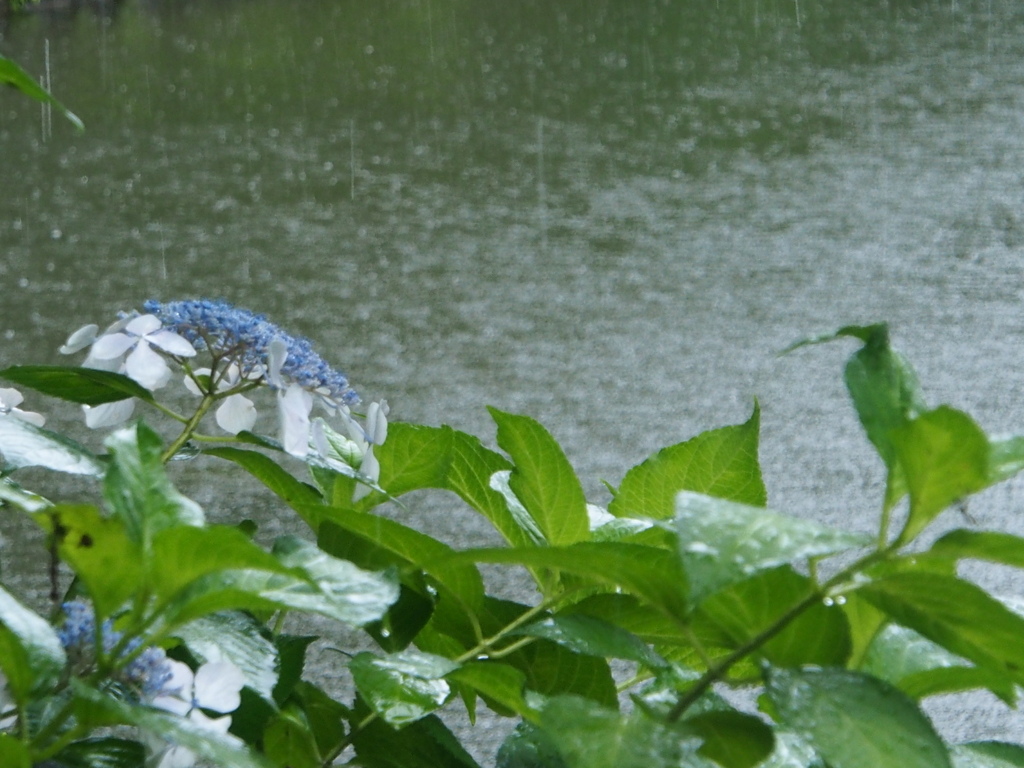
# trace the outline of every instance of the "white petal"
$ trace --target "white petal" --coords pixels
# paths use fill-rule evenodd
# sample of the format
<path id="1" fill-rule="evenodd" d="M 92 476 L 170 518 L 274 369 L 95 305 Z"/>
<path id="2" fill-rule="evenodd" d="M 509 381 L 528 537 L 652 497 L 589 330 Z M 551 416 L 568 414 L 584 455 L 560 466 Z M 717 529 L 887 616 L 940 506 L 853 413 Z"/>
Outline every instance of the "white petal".
<path id="1" fill-rule="evenodd" d="M 183 702 L 188 705 L 185 711 L 178 714 L 185 715 L 192 706 L 194 679 L 194 674 L 189 666 L 177 660 L 167 659 L 166 662 L 172 675 L 163 685 L 160 690 L 160 695 L 154 699 L 153 706 L 164 709 L 156 701 L 165 701 L 169 699 L 175 699 L 179 702 Z M 167 710 L 178 712 L 178 704 L 171 702 L 174 709 Z"/>
<path id="2" fill-rule="evenodd" d="M 284 388 L 284 383 L 280 374 L 281 369 L 287 358 L 287 345 L 282 338 L 274 338 L 269 345 L 268 358 L 268 365 L 267 378 L 271 385 L 280 388 Z"/>
<path id="3" fill-rule="evenodd" d="M 10 415 L 23 421 L 30 423 L 37 427 L 42 427 L 45 423 L 45 417 L 35 412 L 27 412 L 16 408 L 12 408 Z"/>
<path id="4" fill-rule="evenodd" d="M 121 372 L 123 365 L 123 356 L 118 356 L 108 359 L 98 359 L 90 352 L 86 359 L 82 362 L 81 367 L 114 372 Z"/>
<path id="5" fill-rule="evenodd" d="M 17 390 L 12 388 L 0 388 L 0 407 L 13 407 L 21 404 L 24 399 L 23 395 Z"/>
<path id="6" fill-rule="evenodd" d="M 91 346 L 90 357 L 102 360 L 106 360 L 119 357 L 129 350 L 139 340 L 135 337 L 120 333 L 115 333 L 102 336 Z"/>
<path id="7" fill-rule="evenodd" d="M 361 453 L 365 453 L 369 446 L 368 436 L 366 432 L 351 415 L 346 413 L 346 426 L 351 439 L 358 447 Z"/>
<path id="8" fill-rule="evenodd" d="M 252 401 L 239 394 L 226 398 L 223 404 L 218 409 L 216 413 L 217 424 L 225 431 L 231 434 L 237 434 L 242 431 L 252 429 L 257 419 L 257 411 Z"/>
<path id="9" fill-rule="evenodd" d="M 144 387 L 152 391 L 163 387 L 169 380 L 171 373 L 163 357 L 154 351 L 149 345 L 145 339 L 140 339 L 135 349 L 128 357 L 126 361 L 126 374 Z"/>
<path id="10" fill-rule="evenodd" d="M 298 384 L 292 383 L 285 392 L 278 392 L 278 401 L 281 431 L 281 440 L 287 452 L 301 458 L 308 454 L 310 425 L 309 416 L 312 406 L 312 396 Z"/>
<path id="11" fill-rule="evenodd" d="M 375 444 L 380 445 L 385 442 L 387 434 L 387 405 L 385 400 L 379 404 L 375 402 L 370 404 L 367 411 L 367 432 L 371 442 Z"/>
<path id="12" fill-rule="evenodd" d="M 240 746 L 244 743 L 234 735 L 227 734 L 233 718 L 229 715 L 217 718 L 210 718 L 196 708 L 188 716 L 190 721 L 204 729 L 211 732 L 220 734 L 228 740 L 236 743 Z"/>
<path id="13" fill-rule="evenodd" d="M 161 328 L 162 324 L 156 316 L 149 314 L 145 314 L 134 318 L 125 326 L 125 330 L 132 334 L 143 336 L 154 332 Z"/>
<path id="14" fill-rule="evenodd" d="M 195 677 L 195 692 L 194 701 L 200 707 L 222 713 L 233 712 L 240 704 L 240 692 L 245 683 L 244 674 L 232 662 L 217 662 L 203 664 L 197 671 Z"/>
<path id="15" fill-rule="evenodd" d="M 192 344 L 182 337 L 172 331 L 166 330 L 161 330 L 154 333 L 147 335 L 146 340 L 172 354 L 181 357 L 191 357 L 196 355 L 197 353 Z"/>
<path id="16" fill-rule="evenodd" d="M 65 355 L 77 352 L 93 343 L 97 339 L 98 326 L 94 324 L 90 324 L 82 327 L 69 336 L 64 345 L 59 350 L 60 353 Z"/>
<path id="17" fill-rule="evenodd" d="M 129 398 L 124 400 L 103 404 L 94 407 L 83 406 L 86 424 L 90 428 L 95 429 L 115 426 L 124 422 L 131 416 L 134 410 L 135 398 Z"/>
<path id="18" fill-rule="evenodd" d="M 380 467 L 379 463 L 373 453 L 373 446 L 371 445 L 364 455 L 362 463 L 360 467 L 360 473 L 375 482 L 379 479 Z M 370 494 L 374 490 L 369 486 L 360 482 L 356 487 L 353 493 L 353 502 L 356 502 Z"/>

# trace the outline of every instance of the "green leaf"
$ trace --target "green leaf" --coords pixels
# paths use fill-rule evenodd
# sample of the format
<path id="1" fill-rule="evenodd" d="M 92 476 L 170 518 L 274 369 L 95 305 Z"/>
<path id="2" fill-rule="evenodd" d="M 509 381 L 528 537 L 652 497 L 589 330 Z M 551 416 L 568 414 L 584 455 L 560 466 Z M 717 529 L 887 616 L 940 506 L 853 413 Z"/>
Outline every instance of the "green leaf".
<path id="1" fill-rule="evenodd" d="M 374 446 L 374 453 L 381 466 L 379 485 L 394 497 L 415 490 L 426 488 L 444 488 L 451 459 L 453 430 L 447 426 L 431 427 L 398 422 L 388 424 L 388 437 L 383 445 Z M 370 501 L 360 503 L 370 505 Z"/>
<path id="2" fill-rule="evenodd" d="M 994 741 L 983 741 L 955 745 L 952 749 L 953 764 L 955 768 L 1024 768 L 1024 747 L 1018 744 Z"/>
<path id="3" fill-rule="evenodd" d="M 30 755 L 24 744 L 12 735 L 4 734 L 0 734 L 0 764 L 8 768 L 32 768 L 32 763 Z"/>
<path id="4" fill-rule="evenodd" d="M 380 719 L 374 720 L 363 728 L 353 733 L 352 740 L 357 754 L 358 764 L 367 768 L 481 768 L 464 749 L 449 729 L 433 714 L 396 730 Z M 365 705 L 354 712 L 358 722 L 367 712 Z"/>
<path id="5" fill-rule="evenodd" d="M 699 740 L 682 728 L 669 726 L 649 718 L 638 710 L 627 716 L 583 698 L 572 696 L 559 696 L 548 701 L 541 712 L 541 726 L 562 756 L 568 768 L 694 768 L 702 764 L 694 759 Z"/>
<path id="6" fill-rule="evenodd" d="M 235 610 L 201 617 L 175 630 L 174 635 L 183 641 L 189 650 L 200 663 L 211 661 L 230 661 L 242 672 L 246 685 L 269 702 L 274 702 L 273 692 L 278 679 L 279 658 L 278 651 L 274 644 L 264 636 L 265 628 L 250 615 Z"/>
<path id="7" fill-rule="evenodd" d="M 0 372 L 0 377 L 42 393 L 75 403 L 94 406 L 135 397 L 148 402 L 155 402 L 152 393 L 126 375 L 89 368 L 54 366 L 12 366 Z"/>
<path id="8" fill-rule="evenodd" d="M 589 523 L 583 491 L 576 475 L 561 449 L 546 429 L 532 418 L 488 408 L 498 426 L 497 439 L 499 446 L 509 454 L 515 466 L 509 481 L 511 489 L 521 501 L 551 545 L 567 545 L 589 538 Z"/>
<path id="9" fill-rule="evenodd" d="M 871 603 L 856 592 L 850 592 L 844 596 L 846 601 L 841 603 L 850 628 L 851 644 L 851 652 L 848 664 L 850 668 L 858 668 L 870 644 L 877 633 L 888 622 L 888 617 Z"/>
<path id="10" fill-rule="evenodd" d="M 71 686 L 75 697 L 77 714 L 87 722 L 101 718 L 108 722 L 135 726 L 147 733 L 174 744 L 186 747 L 199 757 L 218 765 L 229 765 L 233 768 L 270 768 L 271 763 L 254 754 L 239 740 L 232 736 L 221 734 L 185 718 L 155 709 L 115 699 L 88 686 L 76 678 L 71 678 Z"/>
<path id="11" fill-rule="evenodd" d="M 632 661 L 654 668 L 667 666 L 667 662 L 635 635 L 611 623 L 585 615 L 570 614 L 548 617 L 515 630 L 508 634 L 544 638 L 563 646 L 574 652 L 602 658 L 614 658 Z"/>
<path id="12" fill-rule="evenodd" d="M 564 760 L 559 753 L 551 737 L 543 730 L 528 722 L 521 722 L 502 744 L 496 757 L 496 768 L 568 768 Z"/>
<path id="13" fill-rule="evenodd" d="M 484 447 L 478 438 L 461 431 L 454 431 L 452 442 L 452 456 L 445 487 L 459 495 L 465 502 L 489 520 L 513 548 L 531 545 L 530 538 L 513 516 L 501 495 L 490 486 L 491 479 L 494 473 L 511 470 L 512 466 L 503 456 Z"/>
<path id="14" fill-rule="evenodd" d="M 106 469 L 92 452 L 74 441 L 59 434 L 33 425 L 18 418 L 0 415 L 0 456 L 7 465 L 13 468 L 37 466 L 65 473 L 101 477 Z"/>
<path id="15" fill-rule="evenodd" d="M 0 502 L 13 506 L 25 512 L 34 513 L 51 507 L 53 503 L 43 497 L 26 490 L 8 477 L 0 477 Z"/>
<path id="16" fill-rule="evenodd" d="M 85 505 L 59 505 L 34 515 L 36 521 L 49 533 L 56 538 L 61 559 L 70 565 L 87 589 L 98 617 L 102 619 L 116 612 L 130 596 L 144 585 L 144 566 L 140 547 L 127 536 L 124 524 L 119 518 L 105 518 L 97 508 Z"/>
<path id="17" fill-rule="evenodd" d="M 604 542 L 581 542 L 567 547 L 537 547 L 521 549 L 471 549 L 462 551 L 450 557 L 449 563 L 466 562 L 513 563 L 528 566 L 552 568 L 589 579 L 596 583 L 618 588 L 642 598 L 670 617 L 681 620 L 686 614 L 686 576 L 675 553 L 662 549 L 633 544 Z"/>
<path id="18" fill-rule="evenodd" d="M 872 580 L 857 591 L 899 623 L 916 631 L 954 654 L 968 659 L 978 665 L 1000 673 L 1019 683 L 1024 682 L 1024 646 L 1019 642 L 1024 633 L 1024 620 L 976 585 L 951 576 L 933 572 L 898 571 L 890 573 L 882 571 L 872 574 Z"/>
<path id="19" fill-rule="evenodd" d="M 994 484 L 1003 481 L 1019 473 L 1024 467 L 1024 436 L 989 438 L 990 451 L 987 483 Z"/>
<path id="20" fill-rule="evenodd" d="M 449 546 L 426 535 L 401 524 L 383 517 L 335 507 L 323 507 L 323 524 L 319 526 L 319 543 L 324 550 L 330 553 L 334 551 L 334 546 L 344 546 L 347 531 L 351 531 L 375 543 L 398 558 L 400 562 L 408 563 L 423 569 L 454 594 L 467 606 L 472 609 L 478 608 L 483 599 L 484 592 L 483 581 L 475 567 L 462 564 L 448 564 L 443 562 L 455 553 Z M 303 506 L 302 510 L 309 510 L 309 506 Z"/>
<path id="21" fill-rule="evenodd" d="M 142 547 L 144 553 L 148 555 L 151 550 L 153 538 L 159 531 L 178 526 L 201 526 L 205 523 L 202 509 L 194 502 L 178 492 L 167 477 L 161 458 L 162 448 L 160 436 L 141 422 L 111 433 L 104 442 L 113 456 L 104 483 L 104 497 L 111 509 L 124 523 L 128 536 Z"/>
<path id="22" fill-rule="evenodd" d="M 810 743 L 832 768 L 948 768 L 950 763 L 946 748 L 927 719 L 909 698 L 890 685 L 868 675 L 838 669 L 796 670 L 772 669 L 769 678 L 767 690 L 785 727 Z"/>
<path id="23" fill-rule="evenodd" d="M 381 621 L 365 626 L 366 631 L 375 639 L 382 649 L 390 653 L 398 652 L 406 648 L 432 617 L 435 603 L 432 599 L 418 590 L 401 584 L 399 599 L 389 609 Z"/>
<path id="24" fill-rule="evenodd" d="M 12 86 L 31 98 L 43 103 L 53 105 L 80 131 L 84 131 L 84 125 L 80 119 L 52 96 L 49 92 L 37 83 L 33 78 L 10 59 L 0 56 L 0 82 Z"/>
<path id="25" fill-rule="evenodd" d="M 0 586 L 0 669 L 7 678 L 7 685 L 15 700 L 24 704 L 31 694 L 44 691 L 57 682 L 64 668 L 66 657 L 62 644 L 53 628 L 39 615 L 22 605 Z"/>
<path id="26" fill-rule="evenodd" d="M 358 693 L 389 725 L 399 727 L 420 719 L 444 704 L 451 693 L 451 688 L 443 678 L 459 666 L 447 658 L 410 650 L 382 657 L 366 652 L 357 654 L 348 664 Z"/>
<path id="27" fill-rule="evenodd" d="M 273 643 L 280 661 L 279 674 L 273 689 L 273 701 L 282 704 L 286 701 L 301 680 L 305 664 L 307 648 L 319 638 L 314 635 L 296 636 L 283 634 L 279 634 L 273 637 Z"/>
<path id="28" fill-rule="evenodd" d="M 318 687 L 306 681 L 299 681 L 295 686 L 292 698 L 301 706 L 314 737 L 321 756 L 331 754 L 341 745 L 345 738 L 344 718 L 349 714 L 347 707 L 332 699 Z"/>
<path id="29" fill-rule="evenodd" d="M 523 672 L 507 664 L 490 661 L 473 661 L 465 663 L 445 676 L 447 680 L 470 686 L 491 704 L 529 719 L 535 719 L 537 713 L 525 702 L 524 693 L 526 677 Z"/>
<path id="30" fill-rule="evenodd" d="M 930 557 L 940 557 L 954 560 L 967 559 L 974 559 L 998 563 L 1024 569 L 1024 538 L 1005 533 L 990 531 L 973 531 L 965 529 L 954 529 L 936 540 L 926 555 Z"/>
<path id="31" fill-rule="evenodd" d="M 674 515 L 676 493 L 686 490 L 760 507 L 766 505 L 767 497 L 758 460 L 760 409 L 756 402 L 753 413 L 746 423 L 705 432 L 685 442 L 662 449 L 627 473 L 607 510 L 617 517 L 668 519 Z"/>
<path id="32" fill-rule="evenodd" d="M 680 725 L 703 740 L 697 754 L 712 760 L 725 768 L 752 768 L 766 758 L 774 748 L 773 730 L 757 717 L 732 710 L 718 710 L 700 713 L 681 721 Z"/>
<path id="33" fill-rule="evenodd" d="M 58 764 L 70 768 L 144 768 L 146 753 L 144 746 L 140 742 L 110 737 L 97 737 L 74 742 L 63 749 L 55 758 Z"/>
<path id="34" fill-rule="evenodd" d="M 230 461 L 240 466 L 262 482 L 290 506 L 299 503 L 317 504 L 322 502 L 320 495 L 311 487 L 299 481 L 270 458 L 259 452 L 228 447 L 206 448 L 203 453 Z"/>
<path id="35" fill-rule="evenodd" d="M 714 594 L 703 601 L 694 618 L 694 624 L 708 620 L 724 632 L 730 641 L 728 647 L 739 648 L 764 631 L 814 592 L 814 583 L 787 565 L 760 573 Z M 819 599 L 760 648 L 758 653 L 777 666 L 796 667 L 807 664 L 826 666 L 843 666 L 849 656 L 851 648 L 850 629 L 842 608 L 835 604 L 827 605 Z"/>
<path id="36" fill-rule="evenodd" d="M 200 577 L 226 570 L 248 569 L 290 575 L 296 575 L 277 558 L 266 552 L 237 528 L 229 526 L 216 526 L 202 527 L 183 526 L 162 531 L 154 537 L 150 567 L 149 581 L 156 594 L 161 597 L 169 597 Z M 167 567 L 167 563 L 173 563 L 175 567 Z"/>
<path id="37" fill-rule="evenodd" d="M 911 540 L 942 511 L 953 503 L 989 485 L 989 445 L 987 437 L 968 415 L 947 406 L 940 407 L 925 413 L 894 431 L 892 437 L 910 495 L 910 513 L 898 541 L 903 544 Z"/>
<path id="38" fill-rule="evenodd" d="M 321 768 L 323 760 L 320 754 L 313 734 L 302 710 L 293 705 L 287 707 L 275 716 L 267 725 L 263 734 L 263 748 L 266 755 L 278 765 L 290 768 Z"/>
<path id="39" fill-rule="evenodd" d="M 728 585 L 742 580 L 759 571 L 795 561 L 837 553 L 870 544 L 869 537 L 827 528 L 805 520 L 784 515 L 761 508 L 685 491 L 676 496 L 676 520 L 681 558 L 689 581 L 689 598 L 694 607 L 706 596 Z"/>

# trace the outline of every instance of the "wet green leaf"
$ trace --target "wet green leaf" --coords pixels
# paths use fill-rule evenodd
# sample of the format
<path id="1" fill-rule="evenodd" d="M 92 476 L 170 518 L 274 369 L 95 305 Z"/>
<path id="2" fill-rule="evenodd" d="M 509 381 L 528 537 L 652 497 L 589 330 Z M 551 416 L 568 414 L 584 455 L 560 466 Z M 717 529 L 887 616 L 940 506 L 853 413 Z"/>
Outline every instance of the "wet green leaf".
<path id="1" fill-rule="evenodd" d="M 609 507 L 609 512 L 618 517 L 668 519 L 674 515 L 676 493 L 685 490 L 761 507 L 767 503 L 767 497 L 758 460 L 760 410 L 756 403 L 753 414 L 746 423 L 705 432 L 685 442 L 662 449 L 627 473 Z"/>
<path id="2" fill-rule="evenodd" d="M 570 614 L 557 616 L 550 616 L 517 629 L 509 634 L 545 638 L 578 653 L 604 658 L 614 658 L 632 661 L 651 667 L 664 667 L 668 663 L 635 635 L 611 623 L 585 615 Z"/>
<path id="3" fill-rule="evenodd" d="M 890 685 L 865 674 L 837 669 L 797 670 L 772 669 L 767 689 L 785 728 L 805 739 L 833 768 L 949 768 L 950 763 L 946 748 L 927 719 L 909 698 Z"/>
<path id="4" fill-rule="evenodd" d="M 708 595 L 728 585 L 745 579 L 759 571 L 808 558 L 832 554 L 867 545 L 871 540 L 866 536 L 830 529 L 811 522 L 752 506 L 685 491 L 676 496 L 676 527 L 679 534 L 680 555 L 689 581 L 689 599 L 694 607 Z"/>
<path id="5" fill-rule="evenodd" d="M 0 459 L 10 467 L 17 468 L 37 466 L 60 472 L 97 477 L 103 477 L 105 467 L 92 452 L 69 438 L 52 431 L 41 428 L 15 417 L 0 416 Z"/>
<path id="6" fill-rule="evenodd" d="M 946 405 L 923 414 L 892 432 L 892 437 L 910 496 L 910 513 L 899 540 L 904 543 L 910 541 L 942 511 L 955 502 L 989 485 L 989 444 L 986 436 L 968 415 Z"/>
<path id="7" fill-rule="evenodd" d="M 979 666 L 998 672 L 1019 683 L 1024 681 L 1024 648 L 1019 641 L 1024 634 L 1024 620 L 976 585 L 949 575 L 932 572 L 899 571 L 887 572 L 883 570 L 877 574 L 857 592 L 899 623 L 912 629 L 956 655 L 970 660 Z"/>
<path id="8" fill-rule="evenodd" d="M 154 400 L 152 393 L 126 375 L 89 368 L 56 366 L 12 366 L 0 372 L 0 377 L 24 387 L 71 402 L 92 406 L 118 401 L 133 397 L 149 402 Z"/>
<path id="9" fill-rule="evenodd" d="M 558 444 L 543 426 L 530 417 L 503 412 L 494 408 L 488 408 L 498 426 L 497 439 L 499 445 L 512 459 L 514 466 L 509 481 L 510 488 L 526 508 L 550 545 L 567 545 L 589 538 L 590 532 L 585 498 L 579 480 Z"/>
<path id="10" fill-rule="evenodd" d="M 273 691 L 278 680 L 279 658 L 278 651 L 274 644 L 263 635 L 266 631 L 262 624 L 246 613 L 231 611 L 201 617 L 175 630 L 174 635 L 181 639 L 200 663 L 207 662 L 230 661 L 242 672 L 246 685 L 269 702 L 274 702 Z"/>
<path id="11" fill-rule="evenodd" d="M 441 488 L 445 486 L 452 455 L 452 445 L 454 430 L 447 426 L 431 427 L 392 421 L 388 426 L 388 436 L 383 445 L 373 447 L 381 467 L 379 483 L 391 496 L 398 496 L 413 490 L 425 488 Z"/>
<path id="12" fill-rule="evenodd" d="M 710 621 L 723 631 L 731 642 L 728 647 L 739 648 L 765 630 L 814 592 L 814 582 L 787 566 L 762 572 L 705 598 L 694 617 L 695 625 L 702 621 Z M 780 632 L 761 647 L 759 653 L 777 666 L 796 667 L 807 664 L 826 666 L 843 666 L 850 655 L 851 646 L 849 626 L 841 606 L 827 605 L 819 599 L 792 621 Z"/>
<path id="13" fill-rule="evenodd" d="M 527 677 L 523 672 L 507 664 L 488 661 L 471 661 L 464 664 L 446 675 L 446 679 L 469 686 L 487 700 L 511 712 L 530 719 L 536 718 L 536 712 L 528 706 L 523 695 Z"/>
<path id="14" fill-rule="evenodd" d="M 710 759 L 724 768 L 752 768 L 766 758 L 773 751 L 774 741 L 773 730 L 757 717 L 729 709 L 699 713 L 680 721 L 679 726 L 699 737 L 703 742 L 697 751 L 698 755 Z"/>
<path id="15" fill-rule="evenodd" d="M 52 506 L 52 502 L 39 495 L 25 489 L 8 477 L 0 477 L 0 502 L 13 506 L 25 512 L 34 513 Z"/>
<path id="16" fill-rule="evenodd" d="M 142 422 L 110 433 L 104 442 L 112 454 L 112 460 L 106 475 L 104 485 L 104 498 L 112 511 L 124 522 L 127 535 L 142 547 L 144 553 L 149 555 L 154 535 L 163 530 L 179 526 L 202 526 L 206 520 L 199 505 L 179 493 L 168 478 L 161 459 L 162 447 L 160 436 Z"/>
<path id="17" fill-rule="evenodd" d="M 398 727 L 418 720 L 444 704 L 451 693 L 451 686 L 442 678 L 459 666 L 447 658 L 410 650 L 382 657 L 365 652 L 356 655 L 348 664 L 358 693 L 388 724 Z"/>
<path id="18" fill-rule="evenodd" d="M 772 754 L 761 764 L 760 768 L 826 768 L 820 757 L 806 741 L 795 734 L 776 729 L 774 733 L 775 737 L 775 745 Z"/>
<path id="19" fill-rule="evenodd" d="M 505 740 L 499 749 L 496 760 L 496 768 L 568 768 L 550 736 L 543 730 L 528 722 L 521 722 Z"/>
<path id="20" fill-rule="evenodd" d="M 74 742 L 63 749 L 55 758 L 59 765 L 68 768 L 144 768 L 146 755 L 145 747 L 138 741 L 109 737 L 97 737 Z"/>
<path id="21" fill-rule="evenodd" d="M 84 125 L 80 119 L 57 100 L 44 88 L 37 83 L 33 78 L 10 59 L 0 56 L 0 82 L 12 86 L 31 98 L 42 103 L 52 105 L 80 131 L 84 131 Z"/>
<path id="22" fill-rule="evenodd" d="M 967 559 L 974 559 L 1003 564 L 1024 569 L 1024 538 L 1005 533 L 993 531 L 974 531 L 963 529 L 956 529 L 940 537 L 928 551 L 927 556 L 949 558 L 954 560 Z"/>
<path id="23" fill-rule="evenodd" d="M 695 754 L 700 742 L 697 737 L 681 728 L 675 728 L 649 718 L 638 710 L 627 716 L 583 698 L 572 696 L 559 696 L 548 701 L 541 712 L 541 726 L 562 756 L 568 768 L 694 768 L 706 765 Z"/>
<path id="24" fill-rule="evenodd" d="M 987 483 L 992 484 L 1004 481 L 1017 474 L 1024 468 L 1024 436 L 989 438 L 990 451 Z"/>
<path id="25" fill-rule="evenodd" d="M 17 702 L 25 703 L 31 694 L 44 691 L 58 680 L 66 662 L 66 656 L 62 645 L 56 633 L 46 620 L 21 604 L 0 586 L 0 669 L 6 677 L 10 692 Z"/>

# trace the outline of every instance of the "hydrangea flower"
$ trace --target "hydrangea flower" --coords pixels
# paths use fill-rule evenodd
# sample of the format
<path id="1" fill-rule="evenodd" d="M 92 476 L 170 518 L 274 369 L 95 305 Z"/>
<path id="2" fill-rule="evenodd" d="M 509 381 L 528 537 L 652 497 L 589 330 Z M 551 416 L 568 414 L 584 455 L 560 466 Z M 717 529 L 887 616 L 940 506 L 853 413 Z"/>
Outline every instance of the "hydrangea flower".
<path id="1" fill-rule="evenodd" d="M 10 416 L 42 428 L 45 422 L 45 417 L 37 413 L 24 411 L 16 407 L 22 403 L 24 399 L 22 395 L 18 390 L 11 388 L 0 388 L 0 417 L 5 416 Z"/>
<path id="2" fill-rule="evenodd" d="M 314 420 L 312 431 L 313 444 L 319 456 L 330 468 L 344 472 L 350 468 L 358 469 L 364 479 L 375 483 L 379 480 L 380 465 L 373 451 L 373 447 L 384 443 L 387 436 L 387 417 L 389 409 L 386 399 L 370 404 L 367 410 L 365 430 L 349 417 L 347 424 L 351 440 L 344 437 L 333 430 L 321 419 Z M 355 490 L 353 496 L 354 502 L 368 495 L 373 488 L 362 482 Z"/>
<path id="3" fill-rule="evenodd" d="M 221 301 L 202 300 L 180 301 L 162 303 L 152 300 L 145 302 L 144 309 L 161 320 L 164 327 L 179 334 L 199 350 L 207 350 L 217 359 L 235 365 L 241 378 L 262 378 L 277 394 L 281 439 L 286 451 L 301 458 L 309 454 L 310 414 L 313 406 L 317 401 L 331 414 L 348 414 L 348 407 L 359 402 L 358 396 L 351 388 L 345 375 L 334 369 L 315 352 L 309 340 L 290 335 L 264 317 Z"/>
<path id="4" fill-rule="evenodd" d="M 151 315 L 131 313 L 110 326 L 101 334 L 95 324 L 86 325 L 74 332 L 60 349 L 61 354 L 73 354 L 88 346 L 90 351 L 82 367 L 124 373 L 151 391 L 164 387 L 172 374 L 164 358 L 154 350 L 154 346 L 175 357 L 193 357 L 196 353 L 192 345 L 175 333 L 161 329 L 159 320 Z M 83 406 L 87 427 L 98 428 L 115 426 L 127 420 L 134 413 L 135 397 L 96 406 Z"/>
<path id="5" fill-rule="evenodd" d="M 65 619 L 57 634 L 68 655 L 73 670 L 83 674 L 90 672 L 94 663 L 96 627 L 95 614 L 92 606 L 82 600 L 74 600 L 63 604 Z M 172 676 L 172 662 L 160 647 L 147 647 L 120 671 L 120 680 L 145 695 L 154 695 L 165 688 Z M 108 619 L 100 627 L 103 651 L 109 654 L 123 639 L 123 633 L 114 629 L 112 621 Z M 141 638 L 134 638 L 125 645 L 121 653 L 122 657 L 134 653 L 142 644 Z"/>
<path id="6" fill-rule="evenodd" d="M 152 706 L 187 718 L 194 724 L 206 730 L 226 736 L 232 721 L 230 714 L 240 705 L 240 692 L 245 683 L 243 673 L 231 662 L 204 663 L 194 674 L 186 664 L 170 660 L 171 675 L 161 691 L 150 702 Z M 184 747 L 157 742 L 150 745 L 155 754 L 153 761 L 155 768 L 189 768 L 195 763 L 196 757 L 192 751 Z M 201 709 L 211 710 L 223 716 L 210 719 Z"/>

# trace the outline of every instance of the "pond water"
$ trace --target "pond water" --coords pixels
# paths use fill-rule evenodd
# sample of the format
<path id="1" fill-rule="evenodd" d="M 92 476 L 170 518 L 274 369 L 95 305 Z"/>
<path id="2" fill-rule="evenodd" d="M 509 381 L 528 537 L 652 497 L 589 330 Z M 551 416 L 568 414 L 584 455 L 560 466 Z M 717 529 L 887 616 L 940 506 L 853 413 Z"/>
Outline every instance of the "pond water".
<path id="1" fill-rule="evenodd" d="M 0 364 L 67 362 L 55 352 L 70 331 L 152 298 L 224 297 L 313 339 L 324 356 L 347 373 L 365 400 L 387 397 L 398 420 L 451 424 L 494 441 L 486 404 L 539 417 L 562 444 L 594 503 L 608 501 L 600 479 L 614 482 L 652 451 L 706 429 L 747 419 L 756 395 L 763 409 L 762 461 L 772 506 L 829 523 L 873 531 L 885 480 L 846 399 L 841 380 L 844 345 L 776 356 L 794 339 L 851 323 L 890 320 L 895 341 L 915 362 L 931 401 L 964 407 L 990 432 L 1024 432 L 1019 396 L 1024 215 L 1024 13 L 1014 1 L 548 0 L 544 2 L 236 0 L 135 0 L 67 8 L 46 8 L 9 21 L 0 38 L 0 51 L 42 76 L 48 56 L 52 89 L 87 123 L 84 134 L 12 92 L 0 94 Z M 176 479 L 220 521 L 255 516 L 267 536 L 296 529 L 284 510 L 226 466 L 175 468 Z M 1024 720 L 979 695 L 929 705 L 940 729 L 952 739 L 1022 738 Z M 494 535 L 449 499 L 412 499 L 401 519 L 461 545 L 494 543 Z M 23 520 L 3 518 L 3 569 L 31 599 L 43 599 L 40 538 Z M 979 524 L 1024 533 L 1018 510 L 1024 487 L 1016 481 L 984 495 L 970 509 Z M 95 445 L 72 410 L 30 399 L 60 427 Z M 506 725 L 488 721 L 472 748 L 487 763 Z M 978 571 L 985 585 L 1020 592 L 1021 584 L 1001 572 Z M 38 475 L 40 491 L 84 493 L 84 487 Z M 493 584 L 513 595 L 519 587 L 489 572 Z"/>

